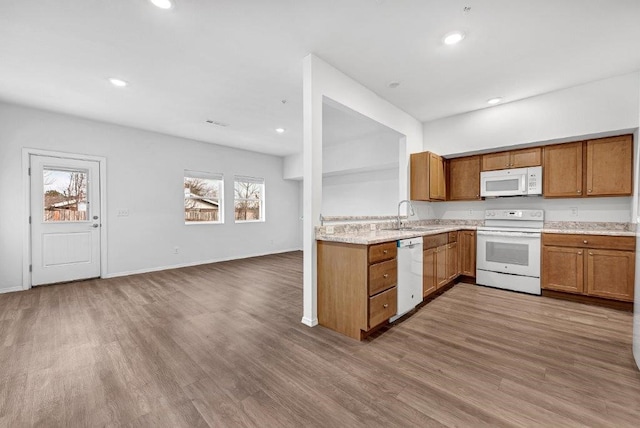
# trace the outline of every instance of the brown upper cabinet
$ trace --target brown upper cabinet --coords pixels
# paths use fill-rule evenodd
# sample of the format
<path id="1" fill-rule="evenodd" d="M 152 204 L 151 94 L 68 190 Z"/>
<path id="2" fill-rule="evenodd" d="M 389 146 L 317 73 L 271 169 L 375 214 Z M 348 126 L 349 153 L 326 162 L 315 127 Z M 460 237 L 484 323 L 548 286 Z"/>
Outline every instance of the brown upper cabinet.
<path id="1" fill-rule="evenodd" d="M 620 136 L 586 141 L 586 182 L 587 196 L 631 195 L 632 191 L 633 147 L 632 135 Z"/>
<path id="2" fill-rule="evenodd" d="M 410 160 L 410 199 L 422 201 L 444 201 L 446 196 L 445 187 L 444 160 L 442 157 L 430 152 L 411 153 Z"/>
<path id="3" fill-rule="evenodd" d="M 530 148 L 510 151 L 486 154 L 482 156 L 482 171 L 488 171 L 515 168 L 520 168 L 538 166 L 542 164 L 542 147 L 534 147 Z"/>
<path id="4" fill-rule="evenodd" d="M 446 187 L 448 194 L 447 200 L 457 201 L 468 200 L 480 200 L 480 174 L 481 156 L 470 156 L 447 160 L 448 184 Z"/>
<path id="5" fill-rule="evenodd" d="M 543 193 L 544 197 L 623 196 L 632 194 L 633 154 L 633 142 L 632 135 L 624 135 L 580 142 L 548 146 L 544 148 L 544 158 Z"/>
<path id="6" fill-rule="evenodd" d="M 546 146 L 544 150 L 543 193 L 544 197 L 581 197 L 583 192 L 582 188 L 583 176 L 583 142 L 577 142 Z"/>

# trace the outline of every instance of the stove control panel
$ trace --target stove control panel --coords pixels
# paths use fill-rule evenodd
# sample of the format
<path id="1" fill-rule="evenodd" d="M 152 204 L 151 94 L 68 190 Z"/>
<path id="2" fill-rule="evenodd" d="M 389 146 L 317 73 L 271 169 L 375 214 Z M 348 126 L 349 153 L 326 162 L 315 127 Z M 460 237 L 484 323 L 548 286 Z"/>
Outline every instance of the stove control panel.
<path id="1" fill-rule="evenodd" d="M 542 221 L 544 218 L 544 210 L 529 210 L 525 209 L 521 210 L 507 210 L 502 209 L 498 210 L 485 210 L 485 219 L 498 220 L 526 221 Z"/>

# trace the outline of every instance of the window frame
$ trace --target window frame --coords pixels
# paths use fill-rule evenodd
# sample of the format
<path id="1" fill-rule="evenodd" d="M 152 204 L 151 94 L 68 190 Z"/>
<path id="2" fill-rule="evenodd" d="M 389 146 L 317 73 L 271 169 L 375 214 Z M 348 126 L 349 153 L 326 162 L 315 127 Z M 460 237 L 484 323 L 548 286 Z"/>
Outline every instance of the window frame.
<path id="1" fill-rule="evenodd" d="M 234 211 L 234 223 L 257 223 L 266 222 L 266 212 L 265 208 L 266 202 L 266 179 L 259 177 L 236 175 L 234 177 L 234 199 L 233 203 Z M 259 208 L 260 218 L 257 219 L 243 220 L 236 218 L 236 201 L 259 201 Z M 253 183 L 261 185 L 260 199 L 238 198 L 236 196 L 236 182 L 247 183 Z"/>
<path id="2" fill-rule="evenodd" d="M 224 224 L 225 220 L 224 215 L 224 174 L 190 170 L 185 169 L 183 177 L 183 205 L 188 198 L 193 200 L 202 199 L 213 199 L 211 198 L 199 198 L 187 197 L 184 191 L 186 190 L 184 184 L 187 179 L 213 180 L 219 182 L 218 187 L 218 196 L 217 200 L 218 206 L 218 221 L 207 221 L 187 220 L 186 215 L 186 204 L 184 205 L 183 212 L 183 221 L 186 226 L 197 225 L 213 225 Z"/>

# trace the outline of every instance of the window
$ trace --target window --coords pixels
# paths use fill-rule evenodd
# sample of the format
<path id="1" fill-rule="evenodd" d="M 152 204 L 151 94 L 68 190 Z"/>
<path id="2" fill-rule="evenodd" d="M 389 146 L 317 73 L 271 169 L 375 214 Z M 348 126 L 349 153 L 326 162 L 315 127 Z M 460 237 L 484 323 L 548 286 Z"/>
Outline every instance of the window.
<path id="1" fill-rule="evenodd" d="M 246 177 L 242 176 L 236 176 L 234 182 L 234 192 L 235 196 L 234 200 L 235 208 L 235 222 L 265 221 L 264 204 L 264 196 L 265 186 L 263 178 Z"/>
<path id="2" fill-rule="evenodd" d="M 184 206 L 185 224 L 219 223 L 223 223 L 223 175 L 210 173 L 185 170 L 184 181 Z"/>
<path id="3" fill-rule="evenodd" d="M 44 168 L 43 172 L 44 194 L 44 222 L 51 222 L 87 221 L 87 185 L 88 171 L 84 170 L 68 170 Z"/>

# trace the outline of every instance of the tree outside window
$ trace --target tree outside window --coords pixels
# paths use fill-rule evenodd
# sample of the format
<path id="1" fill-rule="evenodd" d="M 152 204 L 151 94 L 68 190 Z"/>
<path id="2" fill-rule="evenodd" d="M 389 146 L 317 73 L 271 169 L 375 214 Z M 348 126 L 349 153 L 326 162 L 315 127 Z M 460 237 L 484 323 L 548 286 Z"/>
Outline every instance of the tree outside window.
<path id="1" fill-rule="evenodd" d="M 223 218 L 222 196 L 223 188 L 223 178 L 221 174 L 214 174 L 190 171 L 185 171 L 184 182 L 184 201 L 185 223 L 189 224 L 200 223 L 223 223 Z"/>
<path id="2" fill-rule="evenodd" d="M 88 175 L 87 171 L 49 169 L 47 168 L 43 170 L 44 198 L 44 222 L 72 221 L 87 221 L 87 187 Z"/>
<path id="3" fill-rule="evenodd" d="M 235 222 L 265 221 L 264 212 L 264 179 L 251 177 L 241 177 L 237 176 L 234 181 Z"/>

